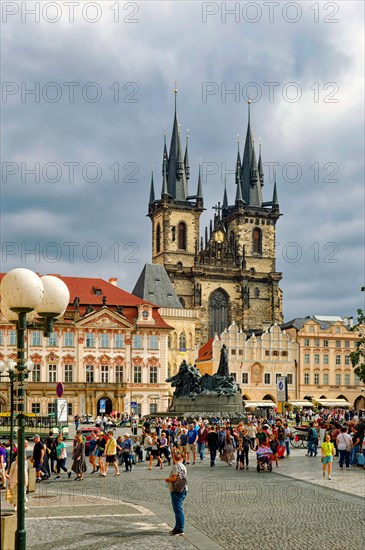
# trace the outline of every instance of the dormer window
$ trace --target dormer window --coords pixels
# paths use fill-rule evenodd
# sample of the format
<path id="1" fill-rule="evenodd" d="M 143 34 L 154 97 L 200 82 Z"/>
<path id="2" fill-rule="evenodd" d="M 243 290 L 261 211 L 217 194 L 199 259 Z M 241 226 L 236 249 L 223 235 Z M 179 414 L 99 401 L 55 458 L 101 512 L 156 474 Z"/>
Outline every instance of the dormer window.
<path id="1" fill-rule="evenodd" d="M 102 295 L 102 289 L 98 288 L 95 288 L 94 286 L 93 291 L 94 289 L 94 294 L 100 296 Z"/>
<path id="2" fill-rule="evenodd" d="M 147 310 L 143 310 L 142 313 L 142 317 L 145 321 L 146 320 L 149 318 L 149 311 Z"/>

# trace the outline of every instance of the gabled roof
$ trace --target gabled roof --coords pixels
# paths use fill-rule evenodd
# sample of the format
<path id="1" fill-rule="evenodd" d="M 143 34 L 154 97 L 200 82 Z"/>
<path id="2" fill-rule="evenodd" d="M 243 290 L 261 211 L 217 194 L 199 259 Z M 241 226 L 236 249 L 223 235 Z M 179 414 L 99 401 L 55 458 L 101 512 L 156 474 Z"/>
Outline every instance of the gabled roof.
<path id="1" fill-rule="evenodd" d="M 182 306 L 168 276 L 164 266 L 159 264 L 145 264 L 145 265 L 133 290 L 132 294 L 145 300 L 153 300 L 153 302 L 162 307 L 182 308 Z"/>

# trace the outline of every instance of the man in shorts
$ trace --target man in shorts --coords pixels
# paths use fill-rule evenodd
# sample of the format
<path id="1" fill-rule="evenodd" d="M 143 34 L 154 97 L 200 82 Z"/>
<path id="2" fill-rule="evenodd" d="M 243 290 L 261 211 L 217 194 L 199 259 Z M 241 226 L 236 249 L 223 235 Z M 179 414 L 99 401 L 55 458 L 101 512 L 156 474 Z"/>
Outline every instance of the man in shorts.
<path id="1" fill-rule="evenodd" d="M 196 461 L 197 448 L 198 432 L 194 427 L 194 424 L 190 424 L 189 431 L 188 429 L 187 436 L 187 460 L 186 464 L 190 464 L 190 453 L 194 454 L 193 455 L 193 465 L 195 465 Z"/>
<path id="2" fill-rule="evenodd" d="M 119 476 L 120 474 L 118 464 L 116 459 L 117 457 L 117 443 L 114 437 L 113 431 L 112 430 L 108 432 L 109 438 L 107 441 L 105 448 L 106 459 L 105 472 L 106 475 L 108 471 L 109 464 L 112 464 L 115 470 L 114 476 Z"/>
<path id="3" fill-rule="evenodd" d="M 36 471 L 36 482 L 38 483 L 42 481 L 42 476 L 41 471 L 43 467 L 44 458 L 46 451 L 46 445 L 41 441 L 40 437 L 37 433 L 34 437 L 34 441 L 33 456 L 32 456 L 34 467 Z"/>

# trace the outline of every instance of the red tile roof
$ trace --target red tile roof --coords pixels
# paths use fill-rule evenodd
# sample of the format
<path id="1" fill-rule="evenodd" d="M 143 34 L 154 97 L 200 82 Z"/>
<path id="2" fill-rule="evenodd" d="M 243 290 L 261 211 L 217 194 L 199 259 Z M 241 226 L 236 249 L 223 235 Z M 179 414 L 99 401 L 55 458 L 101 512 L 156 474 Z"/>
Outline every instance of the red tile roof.
<path id="1" fill-rule="evenodd" d="M 70 303 L 67 309 L 70 311 L 74 310 L 73 302 L 77 296 L 80 301 L 79 309 L 80 315 L 84 315 L 86 310 L 87 306 L 92 305 L 97 312 L 103 305 L 103 296 L 106 296 L 106 305 L 112 309 L 118 305 L 122 307 L 124 315 L 131 323 L 135 323 L 138 316 L 138 306 L 145 304 L 152 306 L 152 316 L 156 323 L 152 325 L 143 324 L 143 326 L 161 328 L 172 328 L 163 320 L 158 311 L 159 307 L 151 302 L 142 299 L 114 285 L 109 282 L 99 278 L 75 277 L 56 275 L 59 278 L 64 281 L 68 288 L 70 293 Z M 0 282 L 3 277 L 6 273 L 0 273 Z M 100 295 L 95 293 L 96 289 L 100 291 Z"/>
<path id="2" fill-rule="evenodd" d="M 199 349 L 197 362 L 211 360 L 213 355 L 212 352 L 212 345 L 214 340 L 213 336 Z"/>

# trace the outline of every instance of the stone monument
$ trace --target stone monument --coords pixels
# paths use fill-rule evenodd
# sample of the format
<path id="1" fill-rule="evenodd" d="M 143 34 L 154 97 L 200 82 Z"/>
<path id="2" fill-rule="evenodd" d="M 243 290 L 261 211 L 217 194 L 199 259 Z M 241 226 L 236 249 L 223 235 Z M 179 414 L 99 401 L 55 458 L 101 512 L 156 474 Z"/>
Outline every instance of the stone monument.
<path id="1" fill-rule="evenodd" d="M 221 349 L 220 361 L 217 373 L 213 375 L 206 374 L 202 376 L 198 368 L 190 365 L 184 360 L 181 364 L 177 374 L 167 379 L 166 382 L 170 382 L 175 389 L 173 396 L 173 402 L 171 411 L 185 416 L 196 417 L 208 417 L 215 416 L 235 418 L 241 418 L 244 411 L 240 387 L 233 377 L 229 374 L 228 357 L 226 346 L 224 344 Z"/>

